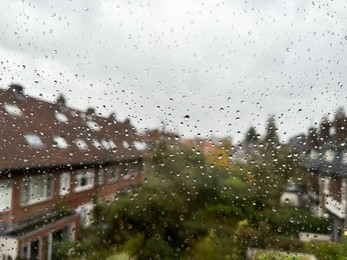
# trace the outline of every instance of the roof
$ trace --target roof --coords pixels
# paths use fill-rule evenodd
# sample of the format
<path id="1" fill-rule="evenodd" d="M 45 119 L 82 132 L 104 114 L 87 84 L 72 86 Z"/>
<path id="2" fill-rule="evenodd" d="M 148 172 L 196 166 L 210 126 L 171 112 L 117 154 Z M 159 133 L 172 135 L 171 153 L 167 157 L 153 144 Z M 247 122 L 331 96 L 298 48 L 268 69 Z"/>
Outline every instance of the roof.
<path id="1" fill-rule="evenodd" d="M 141 152 L 136 149 L 137 133 L 129 120 L 122 122 L 117 121 L 114 114 L 107 118 L 96 115 L 93 109 L 89 109 L 85 112 L 69 108 L 62 102 L 52 103 L 25 95 L 21 86 L 12 85 L 7 89 L 0 89 L 0 120 L 1 124 L 0 131 L 0 171 L 48 167 L 67 166 L 112 162 L 116 161 L 135 160 L 141 158 Z"/>

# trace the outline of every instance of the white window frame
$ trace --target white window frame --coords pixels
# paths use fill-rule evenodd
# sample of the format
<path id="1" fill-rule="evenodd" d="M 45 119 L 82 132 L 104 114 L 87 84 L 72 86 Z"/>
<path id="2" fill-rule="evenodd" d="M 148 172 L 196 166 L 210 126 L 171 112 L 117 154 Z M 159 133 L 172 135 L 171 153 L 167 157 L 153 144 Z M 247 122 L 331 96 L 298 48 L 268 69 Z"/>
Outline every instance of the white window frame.
<path id="1" fill-rule="evenodd" d="M 62 196 L 64 196 L 70 193 L 71 180 L 70 173 L 66 172 L 60 175 L 60 189 L 59 194 Z"/>
<path id="2" fill-rule="evenodd" d="M 82 170 L 78 171 L 76 175 L 74 177 L 74 181 L 75 185 L 74 190 L 75 192 L 79 192 L 91 189 L 94 187 L 94 183 L 95 175 L 94 171 L 93 171 L 89 169 L 87 170 Z M 83 185 L 83 181 L 87 181 L 87 183 Z"/>
<path id="3" fill-rule="evenodd" d="M 98 178 L 97 180 L 98 186 L 102 186 L 104 184 L 105 180 L 105 169 L 103 168 L 99 168 L 97 174 L 97 178 Z"/>
<path id="4" fill-rule="evenodd" d="M 327 150 L 326 150 L 324 155 L 326 160 L 330 162 L 332 162 L 334 160 L 335 156 L 335 152 L 333 150 L 329 149 Z"/>
<path id="5" fill-rule="evenodd" d="M 34 176 L 27 178 L 24 179 L 22 184 L 21 197 L 21 204 L 24 205 L 29 205 L 46 201 L 52 198 L 53 194 L 53 179 L 51 175 L 37 175 L 39 176 Z M 37 187 L 37 183 L 43 184 L 42 185 L 42 193 L 40 197 L 37 197 L 37 192 L 36 194 Z M 25 194 L 25 189 L 28 189 L 27 194 Z"/>
<path id="6" fill-rule="evenodd" d="M 12 206 L 12 182 L 8 180 L 3 180 L 5 181 L 0 181 L 0 193 L 1 199 L 6 196 L 4 205 L 0 205 L 0 212 L 8 211 Z"/>
<path id="7" fill-rule="evenodd" d="M 118 180 L 119 180 L 121 172 L 121 165 L 113 165 L 109 167 L 108 168 L 107 172 L 108 177 L 108 181 L 109 183 L 113 183 L 117 181 Z M 115 176 L 112 176 L 113 175 Z"/>
<path id="8" fill-rule="evenodd" d="M 131 164 L 125 164 L 123 168 L 122 166 L 122 172 L 123 170 L 122 177 L 125 181 L 126 180 L 130 179 L 132 177 L 131 174 L 132 169 Z"/>
<path id="9" fill-rule="evenodd" d="M 80 215 L 80 219 L 82 227 L 83 226 L 89 226 L 92 222 L 93 220 L 92 215 L 92 211 L 94 207 L 92 203 L 86 203 L 76 208 L 75 212 Z"/>

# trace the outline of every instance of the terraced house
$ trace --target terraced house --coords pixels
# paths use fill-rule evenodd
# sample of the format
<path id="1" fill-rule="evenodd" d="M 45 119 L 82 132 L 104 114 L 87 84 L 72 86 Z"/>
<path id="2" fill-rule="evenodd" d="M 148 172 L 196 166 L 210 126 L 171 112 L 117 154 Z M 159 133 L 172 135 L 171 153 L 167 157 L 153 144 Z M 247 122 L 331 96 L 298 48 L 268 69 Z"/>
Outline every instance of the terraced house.
<path id="1" fill-rule="evenodd" d="M 322 120 L 319 129 L 311 128 L 307 137 L 303 136 L 300 137 L 301 142 L 297 142 L 296 147 L 301 151 L 302 161 L 302 166 L 306 168 L 308 173 L 307 194 L 312 212 L 317 216 L 322 216 L 329 217 L 332 221 L 332 232 L 331 237 L 333 241 L 340 241 L 344 235 L 344 231 L 347 230 L 347 147 L 347 118 L 341 109 L 336 112 L 334 120 L 330 121 L 326 118 Z"/>
<path id="2" fill-rule="evenodd" d="M 113 199 L 118 193 L 127 188 L 138 185 L 142 182 L 142 167 L 141 144 L 137 140 L 137 133 L 128 119 L 123 122 L 117 120 L 113 113 L 107 119 L 97 115 L 92 108 L 84 112 L 66 107 L 64 99 L 60 98 L 54 103 L 44 101 L 25 95 L 22 87 L 18 85 L 12 85 L 7 89 L 0 89 L 0 119 L 2 123 L 0 130 L 0 239 L 0 254 L 3 259 L 14 259 L 18 257 L 34 259 L 51 259 L 56 242 L 65 239 L 78 239 L 80 225 L 88 225 L 92 220 L 91 210 L 96 202 L 103 203 Z"/>

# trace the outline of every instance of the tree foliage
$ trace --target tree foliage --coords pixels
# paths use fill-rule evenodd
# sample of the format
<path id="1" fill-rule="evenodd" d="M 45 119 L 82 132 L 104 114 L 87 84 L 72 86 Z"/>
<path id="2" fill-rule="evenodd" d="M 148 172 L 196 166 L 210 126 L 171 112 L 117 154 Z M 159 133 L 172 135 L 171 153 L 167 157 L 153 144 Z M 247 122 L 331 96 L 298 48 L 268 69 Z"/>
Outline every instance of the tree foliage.
<path id="1" fill-rule="evenodd" d="M 274 115 L 270 115 L 266 124 L 266 132 L 264 138 L 264 143 L 269 147 L 276 147 L 279 143 L 279 138 L 277 132 L 278 131 L 275 120 L 275 116 Z"/>
<path id="2" fill-rule="evenodd" d="M 139 188 L 130 192 L 126 192 L 108 205 L 96 205 L 94 211 L 94 224 L 88 228 L 83 240 L 75 247 L 74 252 L 79 253 L 87 258 L 105 258 L 121 254 L 138 259 L 171 259 L 188 258 L 203 259 L 207 257 L 214 259 L 245 259 L 247 248 L 252 247 L 264 248 L 273 245 L 274 241 L 273 237 L 285 235 L 290 236 L 297 234 L 297 230 L 291 229 L 289 223 L 282 223 L 281 214 L 277 214 L 278 200 L 282 186 L 294 172 L 294 165 L 293 158 L 284 147 L 271 152 L 270 160 L 265 156 L 262 164 L 233 165 L 229 163 L 218 164 L 209 162 L 211 154 L 205 154 L 193 149 L 182 146 L 169 145 L 163 141 L 152 151 L 146 162 L 146 182 Z M 278 231 L 280 225 L 288 225 L 288 230 L 284 233 Z M 288 240 L 284 240 L 283 248 L 292 245 Z M 322 227 L 320 223 L 316 223 L 312 228 Z M 310 225 L 309 221 L 305 223 L 301 222 L 297 225 Z M 94 251 L 93 257 L 87 253 Z M 223 149 L 222 145 L 217 148 Z"/>

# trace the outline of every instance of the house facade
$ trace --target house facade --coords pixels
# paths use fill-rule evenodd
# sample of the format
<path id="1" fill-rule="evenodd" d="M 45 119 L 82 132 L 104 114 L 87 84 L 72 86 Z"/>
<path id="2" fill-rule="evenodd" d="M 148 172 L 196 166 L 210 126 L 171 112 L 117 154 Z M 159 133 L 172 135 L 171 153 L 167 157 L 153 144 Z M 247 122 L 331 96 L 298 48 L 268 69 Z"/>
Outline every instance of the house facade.
<path id="1" fill-rule="evenodd" d="M 312 128 L 306 138 L 302 138 L 302 142 L 296 146 L 299 150 L 301 155 L 302 166 L 307 170 L 308 178 L 306 187 L 308 200 L 312 213 L 318 217 L 327 217 L 331 219 L 332 232 L 330 237 L 334 241 L 341 241 L 345 231 L 347 228 L 346 224 L 347 208 L 347 123 L 346 116 L 337 116 L 333 122 L 329 122 L 327 119 L 323 119 L 319 129 Z"/>
<path id="2" fill-rule="evenodd" d="M 139 147 L 143 147 L 139 141 L 135 130 L 128 120 L 121 122 L 117 120 L 114 114 L 106 118 L 97 115 L 93 109 L 89 109 L 85 112 L 66 107 L 64 100 L 60 98 L 54 103 L 44 101 L 25 95 L 23 88 L 17 85 L 12 85 L 7 89 L 0 90 L 0 120 L 2 121 L 0 145 L 0 254 L 3 259 L 27 258 L 34 259 L 54 259 L 55 246 L 62 240 L 70 239 L 74 240 L 78 238 L 81 225 L 89 225 L 92 220 L 91 212 L 96 202 L 103 203 L 113 200 L 121 191 L 141 184 L 143 178 L 142 153 Z"/>

